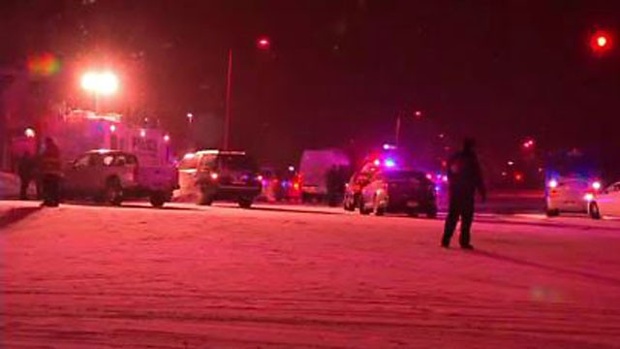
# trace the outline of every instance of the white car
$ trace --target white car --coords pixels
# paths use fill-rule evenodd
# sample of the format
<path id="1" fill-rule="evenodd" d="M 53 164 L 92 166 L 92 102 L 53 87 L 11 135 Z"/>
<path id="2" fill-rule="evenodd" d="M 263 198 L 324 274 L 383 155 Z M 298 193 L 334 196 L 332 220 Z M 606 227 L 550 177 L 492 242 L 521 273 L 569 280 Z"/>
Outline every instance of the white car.
<path id="1" fill-rule="evenodd" d="M 587 194 L 594 195 L 601 189 L 601 183 L 597 180 L 592 180 L 580 177 L 571 177 L 567 176 L 565 177 L 553 178 L 548 181 L 545 194 L 546 213 L 548 217 L 557 216 L 562 212 L 587 213 L 589 208 L 588 205 L 589 203 Z"/>
<path id="2" fill-rule="evenodd" d="M 595 195 L 588 196 L 589 201 L 588 210 L 589 215 L 594 219 L 599 219 L 603 216 L 620 216 L 620 182 L 616 182 Z"/>

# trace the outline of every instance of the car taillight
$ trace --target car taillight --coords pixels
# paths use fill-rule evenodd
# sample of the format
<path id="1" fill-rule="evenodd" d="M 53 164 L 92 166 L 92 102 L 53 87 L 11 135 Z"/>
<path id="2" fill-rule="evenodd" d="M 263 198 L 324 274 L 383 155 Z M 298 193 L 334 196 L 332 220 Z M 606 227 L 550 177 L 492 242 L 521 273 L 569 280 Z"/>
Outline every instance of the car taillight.
<path id="1" fill-rule="evenodd" d="M 213 171 L 210 175 L 210 178 L 213 180 L 217 180 L 219 177 L 218 173 L 214 172 Z"/>

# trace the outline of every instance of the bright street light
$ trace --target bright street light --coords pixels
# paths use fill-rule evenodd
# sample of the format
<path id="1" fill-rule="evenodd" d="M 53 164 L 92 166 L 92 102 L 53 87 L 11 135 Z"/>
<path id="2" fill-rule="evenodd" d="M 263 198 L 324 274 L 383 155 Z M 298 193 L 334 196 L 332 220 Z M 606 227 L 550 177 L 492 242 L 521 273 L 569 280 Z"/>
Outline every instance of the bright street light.
<path id="1" fill-rule="evenodd" d="M 110 72 L 89 72 L 83 75 L 81 83 L 83 89 L 87 90 L 87 91 L 103 95 L 109 95 L 115 93 L 118 89 L 119 85 L 119 81 L 116 75 Z"/>
<path id="2" fill-rule="evenodd" d="M 119 80 L 116 75 L 108 71 L 105 72 L 88 72 L 83 75 L 81 81 L 81 85 L 83 89 L 93 94 L 95 105 L 95 112 L 98 112 L 99 106 L 99 95 L 111 95 L 118 91 L 119 84 Z"/>

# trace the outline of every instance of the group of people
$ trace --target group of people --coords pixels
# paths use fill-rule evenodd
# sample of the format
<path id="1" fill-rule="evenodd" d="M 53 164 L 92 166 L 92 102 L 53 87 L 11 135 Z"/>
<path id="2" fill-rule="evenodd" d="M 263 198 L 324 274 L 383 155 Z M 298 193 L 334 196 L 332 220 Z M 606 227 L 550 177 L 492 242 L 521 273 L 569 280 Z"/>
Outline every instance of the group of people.
<path id="1" fill-rule="evenodd" d="M 57 207 L 60 202 L 60 181 L 62 177 L 62 166 L 59 149 L 55 142 L 50 138 L 46 138 L 43 144 L 42 150 L 40 154 L 35 156 L 26 151 L 18 161 L 17 171 L 20 179 L 20 199 L 24 200 L 28 200 L 28 189 L 33 182 L 36 185 L 37 197 L 43 200 L 43 206 Z"/>

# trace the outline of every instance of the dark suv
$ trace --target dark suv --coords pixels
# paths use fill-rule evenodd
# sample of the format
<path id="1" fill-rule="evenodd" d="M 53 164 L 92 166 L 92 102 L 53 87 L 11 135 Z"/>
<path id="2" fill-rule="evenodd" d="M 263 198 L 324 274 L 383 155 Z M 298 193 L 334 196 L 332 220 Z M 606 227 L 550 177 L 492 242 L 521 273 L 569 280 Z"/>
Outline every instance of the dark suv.
<path id="1" fill-rule="evenodd" d="M 261 192 L 261 183 L 257 163 L 244 152 L 237 151 L 204 150 L 193 153 L 186 154 L 184 158 L 179 165 L 179 176 L 180 194 L 196 196 L 198 204 L 209 205 L 216 200 L 224 200 L 235 201 L 243 208 L 250 208 L 254 200 Z"/>

